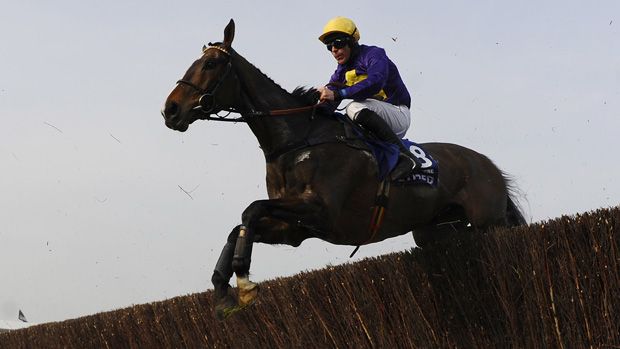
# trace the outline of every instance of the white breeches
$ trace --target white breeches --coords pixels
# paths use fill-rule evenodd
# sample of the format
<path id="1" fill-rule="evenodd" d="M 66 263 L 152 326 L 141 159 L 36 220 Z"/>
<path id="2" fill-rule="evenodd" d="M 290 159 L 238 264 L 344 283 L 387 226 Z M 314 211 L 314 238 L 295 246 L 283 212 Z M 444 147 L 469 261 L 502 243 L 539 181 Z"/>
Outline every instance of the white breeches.
<path id="1" fill-rule="evenodd" d="M 403 138 L 410 126 L 411 120 L 409 108 L 404 105 L 396 106 L 392 104 L 372 99 L 367 99 L 362 101 L 353 101 L 346 106 L 346 114 L 350 119 L 354 120 L 362 109 L 368 109 L 374 112 L 384 119 L 398 137 Z"/>

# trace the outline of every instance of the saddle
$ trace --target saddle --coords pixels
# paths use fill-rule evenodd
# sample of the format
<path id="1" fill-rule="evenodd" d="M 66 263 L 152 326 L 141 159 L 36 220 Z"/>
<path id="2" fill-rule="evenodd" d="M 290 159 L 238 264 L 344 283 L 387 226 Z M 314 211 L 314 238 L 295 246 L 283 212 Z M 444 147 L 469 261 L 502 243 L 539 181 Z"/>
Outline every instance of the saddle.
<path id="1" fill-rule="evenodd" d="M 305 146 L 312 146 L 327 143 L 331 143 L 335 142 L 342 143 L 352 148 L 369 152 L 373 154 L 377 163 L 378 169 L 378 179 L 382 181 L 387 178 L 392 169 L 396 166 L 400 152 L 398 146 L 385 142 L 379 140 L 370 133 L 352 121 L 345 115 L 339 113 L 335 113 L 331 117 L 337 122 L 333 123 L 327 123 L 327 127 L 323 126 L 313 127 L 308 134 L 304 142 Z M 437 183 L 438 175 L 438 169 L 437 162 L 420 145 L 403 138 L 403 143 L 408 147 L 413 154 L 421 160 L 422 166 L 415 169 L 409 176 L 391 182 L 397 185 L 420 184 L 426 184 L 434 187 Z"/>

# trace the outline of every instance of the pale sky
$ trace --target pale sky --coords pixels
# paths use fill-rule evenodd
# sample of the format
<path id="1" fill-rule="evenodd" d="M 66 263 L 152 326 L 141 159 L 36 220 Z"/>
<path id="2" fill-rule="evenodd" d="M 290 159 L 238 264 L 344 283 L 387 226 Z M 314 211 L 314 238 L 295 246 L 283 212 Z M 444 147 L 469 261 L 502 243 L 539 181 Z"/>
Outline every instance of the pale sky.
<path id="1" fill-rule="evenodd" d="M 0 320 L 15 320 L 20 308 L 31 322 L 57 321 L 209 289 L 212 271 L 229 231 L 240 222 L 241 211 L 254 200 L 266 198 L 264 159 L 247 125 L 195 122 L 185 134 L 166 129 L 159 111 L 175 83 L 198 56 L 203 43 L 220 41 L 230 17 L 236 21 L 235 49 L 288 91 L 300 85 L 317 87 L 327 82 L 337 64 L 317 39 L 325 22 L 335 15 L 348 16 L 358 23 L 362 43 L 382 46 L 397 65 L 413 97 L 411 139 L 418 142 L 439 141 L 464 145 L 489 156 L 499 167 L 513 176 L 521 192 L 520 202 L 529 221 L 537 221 L 620 204 L 620 166 L 616 158 L 620 120 L 620 1 L 409 1 L 312 1 L 81 1 L 3 0 L 0 4 L 0 262 Z M 297 247 L 256 245 L 253 252 L 252 277 L 258 281 L 346 262 L 353 247 L 339 247 L 313 239 Z M 360 249 L 355 259 L 412 248 L 414 242 L 410 234 Z M 190 198 L 179 187 L 191 192 Z"/>

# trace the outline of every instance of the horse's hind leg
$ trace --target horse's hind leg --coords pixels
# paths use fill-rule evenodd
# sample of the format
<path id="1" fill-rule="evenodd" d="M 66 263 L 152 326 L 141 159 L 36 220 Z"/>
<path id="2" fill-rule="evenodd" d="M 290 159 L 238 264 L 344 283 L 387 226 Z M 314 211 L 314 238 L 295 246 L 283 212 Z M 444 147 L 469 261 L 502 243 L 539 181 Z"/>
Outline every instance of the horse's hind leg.
<path id="1" fill-rule="evenodd" d="M 505 180 L 501 173 L 490 161 L 486 173 L 480 170 L 476 173 L 470 174 L 469 179 L 466 184 L 456 196 L 457 200 L 462 207 L 469 222 L 475 230 L 481 231 L 494 226 L 503 226 L 507 225 L 507 219 L 506 212 L 508 200 L 508 194 Z"/>
<path id="2" fill-rule="evenodd" d="M 444 243 L 449 243 L 459 238 L 469 230 L 466 224 L 460 221 L 448 221 L 450 222 L 445 222 L 414 229 L 412 233 L 416 246 L 422 249 L 429 248 L 440 245 Z"/>
<path id="3" fill-rule="evenodd" d="M 412 231 L 416 245 L 421 248 L 429 247 L 436 244 L 453 239 L 467 230 L 467 225 L 469 222 L 464 209 L 459 205 L 449 205 L 442 210 L 433 220 L 430 224 L 424 227 L 417 228 Z"/>
<path id="4" fill-rule="evenodd" d="M 475 229 L 482 231 L 495 226 L 507 226 L 506 212 L 507 202 L 507 197 L 498 193 L 495 197 L 486 197 L 486 200 L 479 197 L 471 199 L 464 207 L 468 220 Z"/>

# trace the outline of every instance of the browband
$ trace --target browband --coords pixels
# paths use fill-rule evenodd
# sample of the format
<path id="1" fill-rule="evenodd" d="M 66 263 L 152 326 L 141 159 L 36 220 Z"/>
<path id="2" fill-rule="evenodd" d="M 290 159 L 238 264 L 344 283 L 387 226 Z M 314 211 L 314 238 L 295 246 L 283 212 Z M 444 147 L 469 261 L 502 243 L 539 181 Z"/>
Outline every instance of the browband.
<path id="1" fill-rule="evenodd" d="M 210 44 L 209 44 L 208 48 L 207 46 L 203 47 L 203 54 L 206 53 L 207 50 L 213 48 L 225 53 L 225 54 L 230 55 L 230 53 L 225 49 L 219 46 L 214 45 Z"/>

